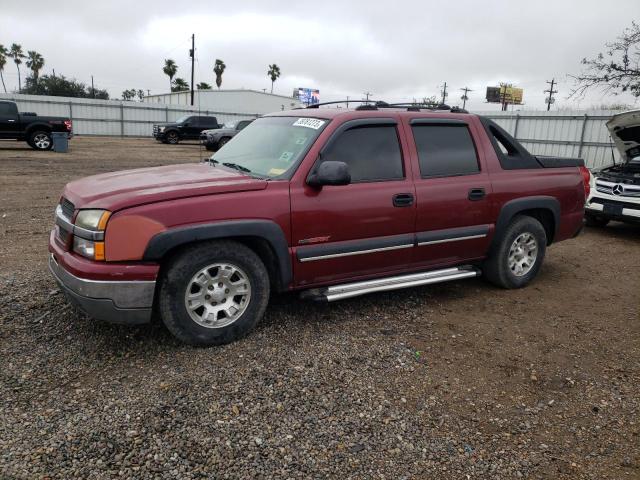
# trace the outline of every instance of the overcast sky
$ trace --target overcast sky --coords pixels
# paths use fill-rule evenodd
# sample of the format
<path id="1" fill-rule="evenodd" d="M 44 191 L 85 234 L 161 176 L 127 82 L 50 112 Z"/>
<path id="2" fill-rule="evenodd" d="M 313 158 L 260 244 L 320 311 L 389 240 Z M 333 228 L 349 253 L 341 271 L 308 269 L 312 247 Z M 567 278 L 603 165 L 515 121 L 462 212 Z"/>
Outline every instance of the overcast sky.
<path id="1" fill-rule="evenodd" d="M 474 110 L 500 109 L 484 102 L 486 87 L 504 80 L 524 89 L 525 109 L 544 109 L 545 80 L 557 79 L 559 92 L 556 107 L 582 107 L 615 102 L 634 103 L 633 96 L 606 97 L 595 91 L 580 102 L 566 99 L 572 83 L 567 74 L 580 72 L 580 60 L 604 50 L 604 44 L 616 38 L 633 20 L 640 21 L 640 0 L 470 1 L 436 1 L 426 0 L 293 2 L 276 0 L 208 1 L 96 1 L 2 0 L 0 10 L 0 43 L 8 47 L 13 42 L 41 53 L 46 59 L 44 74 L 52 71 L 90 84 L 92 74 L 98 87 L 105 88 L 116 99 L 125 88 L 148 89 L 154 94 L 168 91 L 168 77 L 162 73 L 163 59 L 172 58 L 179 64 L 178 76 L 190 80 L 189 50 L 191 33 L 196 35 L 196 80 L 214 84 L 213 62 L 221 57 L 227 65 L 222 88 L 270 89 L 266 65 L 276 62 L 283 72 L 273 92 L 290 96 L 295 87 L 318 88 L 323 101 L 347 97 L 360 98 L 368 90 L 376 100 L 405 101 L 432 95 L 439 96 L 445 80 L 451 93 L 447 103 L 460 104 L 461 87 L 471 87 L 469 107 Z M 17 89 L 17 72 L 12 61 L 6 65 L 4 74 L 8 89 Z"/>

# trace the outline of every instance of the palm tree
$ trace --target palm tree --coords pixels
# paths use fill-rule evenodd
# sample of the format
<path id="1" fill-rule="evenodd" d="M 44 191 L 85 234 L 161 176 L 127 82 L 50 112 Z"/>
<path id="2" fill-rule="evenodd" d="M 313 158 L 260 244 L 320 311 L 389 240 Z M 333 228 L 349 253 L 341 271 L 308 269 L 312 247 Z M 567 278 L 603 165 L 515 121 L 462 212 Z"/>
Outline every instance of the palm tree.
<path id="1" fill-rule="evenodd" d="M 271 64 L 267 73 L 272 82 L 271 91 L 272 94 L 273 92 L 273 88 L 275 80 L 280 77 L 281 73 L 280 68 L 276 65 L 278 64 Z"/>
<path id="2" fill-rule="evenodd" d="M 189 89 L 189 84 L 183 79 L 179 77 L 173 81 L 173 86 L 171 90 L 173 92 L 188 91 Z"/>
<path id="3" fill-rule="evenodd" d="M 7 93 L 6 87 L 3 76 L 3 71 L 7 61 L 7 56 L 9 52 L 4 46 L 0 44 L 0 78 L 2 81 L 4 92 Z"/>
<path id="4" fill-rule="evenodd" d="M 19 66 L 22 62 L 22 59 L 26 58 L 22 50 L 21 45 L 13 43 L 11 47 L 9 54 L 13 59 L 18 71 L 19 85 L 19 92 L 21 89 L 21 79 Z"/>
<path id="5" fill-rule="evenodd" d="M 174 60 L 170 59 L 166 59 L 164 60 L 165 64 L 163 68 L 163 72 L 168 76 L 169 76 L 170 82 L 170 91 L 172 90 L 173 78 L 176 74 L 178 69 L 177 65 Z"/>
<path id="6" fill-rule="evenodd" d="M 216 84 L 218 88 L 219 89 L 220 89 L 222 82 L 222 75 L 226 69 L 226 65 L 223 60 L 217 59 L 216 58 L 215 63 L 213 70 L 216 76 Z"/>
<path id="7" fill-rule="evenodd" d="M 27 54 L 28 58 L 26 62 L 27 67 L 32 71 L 35 86 L 37 84 L 38 77 L 39 75 L 39 71 L 44 67 L 45 61 L 41 54 L 35 51 L 28 51 Z"/>
<path id="8" fill-rule="evenodd" d="M 201 82 L 199 83 L 198 83 L 196 88 L 199 90 L 211 90 L 212 88 L 213 87 L 209 84 L 205 82 Z"/>

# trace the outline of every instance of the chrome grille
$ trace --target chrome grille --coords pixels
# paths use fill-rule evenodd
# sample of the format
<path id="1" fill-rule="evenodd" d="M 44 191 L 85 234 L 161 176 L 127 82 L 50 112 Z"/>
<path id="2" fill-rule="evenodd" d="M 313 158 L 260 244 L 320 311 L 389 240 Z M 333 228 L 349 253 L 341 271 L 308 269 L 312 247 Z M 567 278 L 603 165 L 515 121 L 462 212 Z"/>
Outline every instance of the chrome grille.
<path id="1" fill-rule="evenodd" d="M 596 179 L 596 191 L 606 194 L 611 195 L 626 197 L 640 197 L 640 185 L 634 185 L 612 182 L 607 181 L 599 179 Z"/>
<path id="2" fill-rule="evenodd" d="M 60 204 L 61 206 L 62 212 L 66 218 L 67 217 L 70 221 L 73 219 L 75 209 L 75 205 L 67 199 L 63 198 Z"/>

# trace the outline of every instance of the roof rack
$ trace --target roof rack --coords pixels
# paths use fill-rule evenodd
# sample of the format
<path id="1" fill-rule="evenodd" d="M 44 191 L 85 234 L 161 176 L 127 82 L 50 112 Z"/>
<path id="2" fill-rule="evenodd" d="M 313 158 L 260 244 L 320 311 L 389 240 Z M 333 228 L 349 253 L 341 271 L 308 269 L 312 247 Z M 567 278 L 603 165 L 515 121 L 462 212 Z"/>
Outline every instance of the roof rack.
<path id="1" fill-rule="evenodd" d="M 377 110 L 383 108 L 405 108 L 409 111 L 419 111 L 423 110 L 438 111 L 448 111 L 452 113 L 468 113 L 467 110 L 454 106 L 452 107 L 445 104 L 434 104 L 409 102 L 397 103 L 388 103 L 384 101 L 360 100 L 342 100 L 338 101 L 334 101 L 312 104 L 306 107 L 308 109 L 318 108 L 322 106 L 339 104 L 358 103 L 362 104 L 355 108 L 357 110 Z"/>

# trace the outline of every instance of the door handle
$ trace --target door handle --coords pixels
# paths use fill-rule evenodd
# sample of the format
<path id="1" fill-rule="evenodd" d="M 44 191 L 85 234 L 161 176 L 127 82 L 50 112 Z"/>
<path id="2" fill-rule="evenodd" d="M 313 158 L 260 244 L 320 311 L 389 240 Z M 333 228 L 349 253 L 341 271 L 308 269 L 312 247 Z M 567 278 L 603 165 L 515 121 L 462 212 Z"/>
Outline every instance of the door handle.
<path id="1" fill-rule="evenodd" d="M 474 188 L 470 190 L 469 189 L 468 198 L 469 200 L 474 201 L 480 200 L 485 197 L 485 192 L 484 188 Z"/>
<path id="2" fill-rule="evenodd" d="M 402 193 L 393 195 L 393 203 L 394 207 L 405 207 L 413 205 L 414 201 L 414 196 L 410 193 Z"/>

